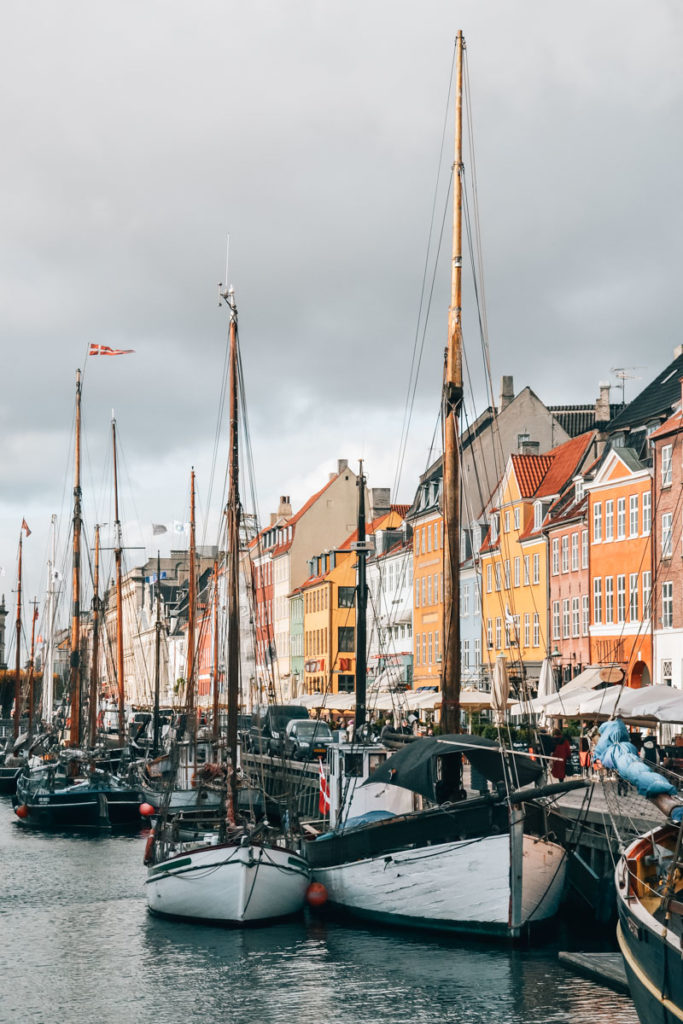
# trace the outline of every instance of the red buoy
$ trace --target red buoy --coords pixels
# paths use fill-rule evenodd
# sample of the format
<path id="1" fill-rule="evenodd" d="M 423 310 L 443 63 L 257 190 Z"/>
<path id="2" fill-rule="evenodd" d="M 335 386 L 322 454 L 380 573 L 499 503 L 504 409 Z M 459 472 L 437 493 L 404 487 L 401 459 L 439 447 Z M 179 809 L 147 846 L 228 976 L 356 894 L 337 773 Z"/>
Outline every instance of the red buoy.
<path id="1" fill-rule="evenodd" d="M 22 819 L 26 819 L 29 814 L 29 808 L 25 805 L 20 805 L 15 808 L 15 812 L 18 817 Z"/>
<path id="2" fill-rule="evenodd" d="M 311 907 L 321 907 L 327 902 L 328 894 L 326 887 L 322 883 L 316 882 L 312 882 L 309 886 L 306 892 L 306 900 Z"/>
<path id="3" fill-rule="evenodd" d="M 155 808 L 150 804 L 145 802 L 141 804 L 139 808 L 139 812 L 141 816 L 147 817 L 151 816 L 155 814 Z"/>

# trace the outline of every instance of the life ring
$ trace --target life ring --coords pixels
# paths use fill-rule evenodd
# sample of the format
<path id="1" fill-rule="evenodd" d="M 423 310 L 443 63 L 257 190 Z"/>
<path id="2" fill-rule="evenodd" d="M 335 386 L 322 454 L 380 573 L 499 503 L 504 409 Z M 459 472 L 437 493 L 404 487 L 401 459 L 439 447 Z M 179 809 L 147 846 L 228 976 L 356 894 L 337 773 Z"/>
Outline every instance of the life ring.
<path id="1" fill-rule="evenodd" d="M 143 860 L 143 865 L 148 866 L 154 863 L 154 847 L 156 838 L 154 829 L 152 829 L 147 839 Z"/>

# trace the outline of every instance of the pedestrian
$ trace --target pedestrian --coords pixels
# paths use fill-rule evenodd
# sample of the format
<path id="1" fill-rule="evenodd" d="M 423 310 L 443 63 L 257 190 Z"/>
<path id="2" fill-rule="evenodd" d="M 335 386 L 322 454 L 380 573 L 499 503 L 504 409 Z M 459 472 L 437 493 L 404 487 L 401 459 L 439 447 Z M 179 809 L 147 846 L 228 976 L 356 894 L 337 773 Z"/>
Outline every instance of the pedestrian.
<path id="1" fill-rule="evenodd" d="M 553 777 L 559 781 L 563 781 L 567 773 L 567 762 L 571 754 L 571 747 L 568 741 L 559 728 L 553 731 L 553 738 L 555 745 L 551 757 L 551 773 Z"/>

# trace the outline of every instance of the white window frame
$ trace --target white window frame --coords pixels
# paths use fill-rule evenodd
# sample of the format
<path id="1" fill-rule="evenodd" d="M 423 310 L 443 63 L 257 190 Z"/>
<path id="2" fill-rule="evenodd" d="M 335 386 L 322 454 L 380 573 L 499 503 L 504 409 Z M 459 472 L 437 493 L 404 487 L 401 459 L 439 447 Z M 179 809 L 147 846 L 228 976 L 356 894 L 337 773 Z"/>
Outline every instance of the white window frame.
<path id="1" fill-rule="evenodd" d="M 602 543 L 602 502 L 596 502 L 593 506 L 593 543 Z"/>
<path id="2" fill-rule="evenodd" d="M 629 498 L 629 537 L 638 537 L 639 513 L 639 494 L 632 494 Z"/>
<path id="3" fill-rule="evenodd" d="M 622 540 L 626 538 L 626 498 L 624 496 L 617 499 L 617 539 Z"/>
<path id="4" fill-rule="evenodd" d="M 614 538 L 614 503 L 613 498 L 609 500 L 605 501 L 605 527 L 604 536 L 605 542 L 611 542 Z"/>
<path id="5" fill-rule="evenodd" d="M 661 452 L 661 487 L 664 488 L 670 487 L 672 483 L 672 466 L 673 462 L 672 457 L 673 446 L 670 444 L 662 447 Z"/>

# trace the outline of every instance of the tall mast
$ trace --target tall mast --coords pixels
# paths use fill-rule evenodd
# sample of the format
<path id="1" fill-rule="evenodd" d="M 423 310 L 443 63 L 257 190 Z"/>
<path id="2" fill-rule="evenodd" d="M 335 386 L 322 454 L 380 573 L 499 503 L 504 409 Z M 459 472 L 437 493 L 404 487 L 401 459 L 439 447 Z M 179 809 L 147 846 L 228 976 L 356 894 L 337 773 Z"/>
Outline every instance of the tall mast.
<path id="1" fill-rule="evenodd" d="M 35 702 L 35 677 L 34 673 L 35 663 L 35 627 L 38 616 L 38 606 L 37 597 L 31 602 L 33 609 L 31 635 L 31 642 L 29 662 L 28 709 L 29 721 L 28 725 L 29 735 L 33 735 L 33 729 Z"/>
<path id="2" fill-rule="evenodd" d="M 442 727 L 446 733 L 458 732 L 460 721 L 460 629 L 459 612 L 460 594 L 459 575 L 460 541 L 459 504 L 460 476 L 458 430 L 458 421 L 463 392 L 462 377 L 462 166 L 462 94 L 464 42 L 462 32 L 458 32 L 456 44 L 456 79 L 455 152 L 453 168 L 453 192 L 454 196 L 451 299 L 445 367 L 443 398 L 444 457 L 443 461 L 444 577 L 442 708 Z"/>
<path id="3" fill-rule="evenodd" d="M 97 737 L 98 668 L 99 638 L 99 613 L 100 609 L 99 586 L 100 527 L 96 524 L 95 532 L 93 590 L 92 613 L 92 655 L 89 694 L 89 744 L 92 749 L 96 745 Z"/>
<path id="4" fill-rule="evenodd" d="M 160 585 L 161 574 L 160 565 L 160 554 L 158 550 L 157 560 L 156 600 L 155 647 L 154 703 L 153 718 L 153 756 L 157 756 L 159 747 L 160 717 L 159 713 L 160 697 L 160 666 L 161 644 L 161 608 Z"/>
<path id="5" fill-rule="evenodd" d="M 80 726 L 81 712 L 81 672 L 80 649 L 80 573 L 82 516 L 81 507 L 80 465 L 81 455 L 80 447 L 81 437 L 81 372 L 77 369 L 76 376 L 75 454 L 72 566 L 72 616 L 70 662 L 70 746 L 79 747 L 81 738 Z"/>
<path id="6" fill-rule="evenodd" d="M 367 601 L 366 570 L 367 549 L 366 544 L 365 499 L 365 486 L 366 482 L 363 472 L 363 463 L 361 459 L 357 483 L 359 490 L 358 502 L 357 541 L 356 547 L 357 555 L 356 634 L 356 670 L 355 677 L 356 699 L 354 730 L 357 736 L 360 728 L 364 725 L 366 718 L 366 691 L 367 669 L 366 636 Z"/>
<path id="7" fill-rule="evenodd" d="M 42 717 L 49 725 L 52 720 L 54 697 L 54 597 L 55 568 L 56 526 L 56 515 L 52 514 L 51 519 L 51 559 L 48 563 L 48 583 L 46 617 L 47 621 L 47 637 L 43 671 L 42 694 Z"/>
<path id="8" fill-rule="evenodd" d="M 213 717 L 213 739 L 216 744 L 219 738 L 219 699 L 218 636 L 218 560 L 215 558 L 213 569 L 214 584 L 213 603 Z"/>
<path id="9" fill-rule="evenodd" d="M 195 517 L 195 473 L 193 467 L 191 473 L 190 531 L 188 598 L 188 629 L 187 652 L 188 677 L 187 682 L 187 704 L 188 726 L 192 738 L 195 734 L 195 678 L 196 674 L 195 653 L 196 613 L 196 568 Z"/>
<path id="10" fill-rule="evenodd" d="M 15 666 L 14 711 L 13 735 L 15 740 L 18 736 L 22 708 L 21 667 L 21 632 L 22 628 L 21 609 L 22 581 L 22 571 L 23 537 L 20 529 L 18 560 L 17 585 L 16 641 Z"/>
<path id="11" fill-rule="evenodd" d="M 125 740 L 125 711 L 124 707 L 125 697 L 124 671 L 123 634 L 122 601 L 122 533 L 119 515 L 118 490 L 117 450 L 116 437 L 116 421 L 112 418 L 113 462 L 114 473 L 115 533 L 116 601 L 116 630 L 118 705 L 118 720 L 119 742 L 123 747 Z"/>
<path id="12" fill-rule="evenodd" d="M 227 510 L 227 570 L 228 574 L 227 611 L 227 632 L 228 642 L 227 665 L 227 746 L 234 767 L 237 763 L 237 722 L 240 681 L 239 677 L 240 657 L 239 634 L 239 566 L 240 552 L 239 547 L 240 525 L 239 472 L 238 391 L 239 376 L 237 338 L 237 311 L 233 289 L 229 288 L 227 295 L 227 302 L 230 312 L 229 347 L 229 416 L 230 422 L 228 474 L 229 488 Z"/>

